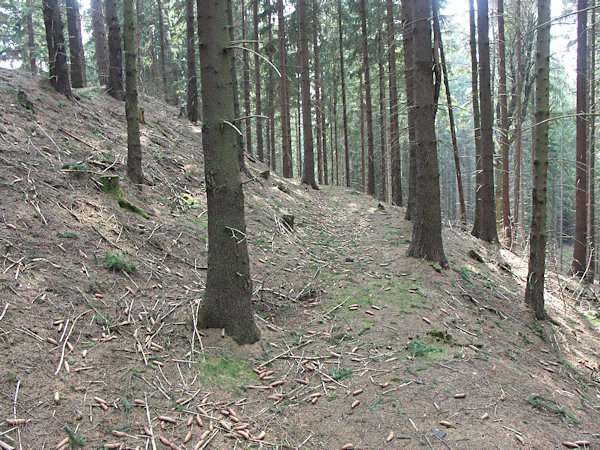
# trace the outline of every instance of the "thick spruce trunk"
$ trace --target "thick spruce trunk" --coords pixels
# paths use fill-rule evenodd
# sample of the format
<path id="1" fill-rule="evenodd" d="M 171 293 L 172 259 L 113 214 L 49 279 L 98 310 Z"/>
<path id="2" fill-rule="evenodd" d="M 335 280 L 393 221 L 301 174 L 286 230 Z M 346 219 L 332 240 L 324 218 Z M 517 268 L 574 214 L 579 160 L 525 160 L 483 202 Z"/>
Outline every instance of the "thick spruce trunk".
<path id="1" fill-rule="evenodd" d="M 125 59 L 126 91 L 125 97 L 126 105 L 127 137 L 128 152 L 127 167 L 127 173 L 130 179 L 136 184 L 141 184 L 143 181 L 142 164 L 141 166 L 142 156 L 140 138 L 138 100 L 137 51 L 135 32 L 134 0 L 124 0 L 123 6 L 124 28 L 123 40 L 124 44 Z"/>
<path id="2" fill-rule="evenodd" d="M 187 57 L 187 109 L 188 119 L 195 124 L 198 120 L 198 94 L 197 79 L 196 56 L 196 42 L 195 27 L 194 4 L 194 0 L 186 0 L 186 35 Z"/>
<path id="3" fill-rule="evenodd" d="M 72 94 L 67 64 L 66 49 L 64 37 L 64 26 L 61 18 L 58 0 L 43 0 L 42 3 L 47 45 L 48 49 L 49 62 L 50 82 L 54 89 L 66 96 L 68 98 L 72 98 Z"/>
<path id="4" fill-rule="evenodd" d="M 69 36 L 69 45 L 71 65 L 70 70 L 72 87 L 77 88 L 83 88 L 86 84 L 86 76 L 85 59 L 81 31 L 81 21 L 79 9 L 79 5 L 77 0 L 66 0 L 67 25 Z"/>
<path id="5" fill-rule="evenodd" d="M 117 0 L 105 0 L 105 13 L 108 26 L 109 71 L 108 93 L 114 98 L 121 101 L 124 100 L 122 51 L 121 42 L 121 28 L 118 16 L 118 12 Z"/>
<path id="6" fill-rule="evenodd" d="M 91 0 L 92 31 L 96 56 L 96 60 L 99 82 L 101 86 L 107 86 L 109 82 L 109 69 L 108 46 L 106 31 L 106 21 L 104 13 L 104 9 L 103 0 Z"/>

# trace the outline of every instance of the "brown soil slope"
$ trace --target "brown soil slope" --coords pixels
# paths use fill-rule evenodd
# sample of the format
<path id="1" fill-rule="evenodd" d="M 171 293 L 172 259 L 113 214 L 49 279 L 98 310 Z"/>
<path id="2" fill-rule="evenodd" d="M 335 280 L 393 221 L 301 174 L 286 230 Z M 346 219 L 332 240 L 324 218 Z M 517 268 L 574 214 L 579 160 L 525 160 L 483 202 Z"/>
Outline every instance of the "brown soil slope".
<path id="1" fill-rule="evenodd" d="M 78 90 L 79 100 L 69 103 L 41 80 L 15 71 L 0 70 L 0 240 L 3 248 L 0 275 L 0 448 L 54 448 L 84 445 L 88 448 L 328 448 L 517 448 L 560 448 L 565 441 L 600 444 L 599 332 L 583 313 L 598 314 L 598 303 L 593 294 L 558 276 L 550 275 L 549 311 L 560 325 L 537 324 L 521 300 L 526 263 L 508 252 L 480 244 L 465 233 L 447 227 L 444 231 L 444 242 L 451 269 L 438 273 L 429 263 L 404 257 L 411 233 L 400 209 L 389 206 L 379 209 L 375 200 L 345 188 L 325 187 L 318 193 L 272 175 L 269 179 L 245 177 L 246 203 L 256 316 L 263 338 L 257 345 L 239 348 L 217 330 L 196 330 L 192 319 L 204 290 L 206 256 L 206 215 L 199 127 L 177 118 L 177 111 L 149 98 L 142 99 L 148 125 L 143 126 L 144 172 L 151 183 L 139 189 L 121 179 L 125 196 L 148 213 L 148 219 L 119 207 L 114 198 L 100 191 L 98 179 L 103 174 L 124 174 L 126 152 L 124 106 L 94 88 Z M 284 212 L 295 214 L 296 228 L 290 233 L 279 221 Z M 33 113 L 17 99 L 21 89 L 32 103 Z M 247 160 L 252 175 L 266 169 L 261 164 Z M 482 263 L 468 257 L 470 249 L 484 257 Z M 106 266 L 120 264 L 124 271 Z"/>

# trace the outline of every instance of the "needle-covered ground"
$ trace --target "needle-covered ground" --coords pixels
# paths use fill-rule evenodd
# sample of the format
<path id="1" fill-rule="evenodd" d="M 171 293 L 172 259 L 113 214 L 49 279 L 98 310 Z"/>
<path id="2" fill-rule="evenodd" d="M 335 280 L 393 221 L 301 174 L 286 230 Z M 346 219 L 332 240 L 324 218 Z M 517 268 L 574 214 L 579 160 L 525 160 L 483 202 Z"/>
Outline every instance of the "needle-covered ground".
<path id="1" fill-rule="evenodd" d="M 535 322 L 523 301 L 526 260 L 498 247 L 481 244 L 456 227 L 442 231 L 450 270 L 404 256 L 411 237 L 411 224 L 403 219 L 403 211 L 346 188 L 324 186 L 317 192 L 271 174 L 268 179 L 259 176 L 267 167 L 248 158 L 249 175 L 244 177 L 248 241 L 254 287 L 254 308 L 263 339 L 253 346 L 239 347 L 219 330 L 198 330 L 193 321 L 205 284 L 207 222 L 200 129 L 177 115 L 177 110 L 150 98 L 142 98 L 147 124 L 142 126 L 143 166 L 149 184 L 138 188 L 121 178 L 124 196 L 147 214 L 149 218 L 120 207 L 115 198 L 101 190 L 101 176 L 125 174 L 126 145 L 124 107 L 97 88 L 76 90 L 78 101 L 71 102 L 53 91 L 44 80 L 4 69 L 0 73 L 0 240 L 2 247 L 0 279 L 0 448 L 372 448 L 553 448 L 600 445 L 600 304 L 592 287 L 581 287 L 568 277 L 548 274 L 548 310 L 559 325 Z M 293 232 L 282 224 L 283 214 L 295 215 Z"/>

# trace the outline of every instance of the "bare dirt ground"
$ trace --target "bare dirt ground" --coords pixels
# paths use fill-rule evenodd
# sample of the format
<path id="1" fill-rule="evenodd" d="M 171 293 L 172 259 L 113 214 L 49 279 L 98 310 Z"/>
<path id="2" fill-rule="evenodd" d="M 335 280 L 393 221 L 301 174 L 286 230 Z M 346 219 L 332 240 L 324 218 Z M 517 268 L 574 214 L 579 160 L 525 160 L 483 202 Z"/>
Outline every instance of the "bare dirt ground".
<path id="1" fill-rule="evenodd" d="M 139 189 L 121 179 L 125 196 L 149 214 L 149 220 L 119 207 L 114 198 L 99 190 L 100 174 L 124 174 L 126 153 L 124 107 L 95 88 L 78 90 L 78 101 L 68 102 L 39 79 L 13 71 L 0 70 L 0 240 L 3 246 L 0 278 L 0 448 L 229 448 L 560 448 L 577 442 L 581 449 L 600 445 L 599 304 L 594 292 L 554 273 L 548 276 L 548 310 L 559 325 L 536 323 L 522 301 L 527 262 L 509 251 L 481 244 L 457 228 L 444 228 L 444 243 L 451 269 L 439 272 L 430 263 L 404 257 L 412 233 L 401 210 L 345 188 L 324 186 L 318 193 L 278 177 L 245 179 L 248 232 L 254 287 L 254 305 L 263 340 L 252 346 L 238 347 L 218 330 L 197 330 L 193 320 L 205 283 L 207 225 L 199 128 L 178 117 L 176 110 L 147 97 L 142 99 L 148 125 L 142 127 L 145 174 L 151 183 Z M 281 225 L 280 216 L 286 212 L 296 215 L 293 233 Z M 33 104 L 33 113 L 17 100 L 20 89 Z M 264 165 L 248 160 L 251 175 L 264 171 Z M 120 261 L 129 272 L 106 266 Z M 467 255 L 471 249 L 484 259 L 481 263 Z"/>

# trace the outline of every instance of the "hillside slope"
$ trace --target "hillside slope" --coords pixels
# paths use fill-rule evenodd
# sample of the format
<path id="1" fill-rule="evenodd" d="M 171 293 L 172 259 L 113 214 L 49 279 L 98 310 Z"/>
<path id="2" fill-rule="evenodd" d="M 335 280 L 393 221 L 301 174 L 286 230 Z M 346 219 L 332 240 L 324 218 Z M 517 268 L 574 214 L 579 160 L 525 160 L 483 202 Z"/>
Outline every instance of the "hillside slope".
<path id="1" fill-rule="evenodd" d="M 316 192 L 276 176 L 244 178 L 256 317 L 262 333 L 261 343 L 239 348 L 219 330 L 197 330 L 192 320 L 204 290 L 206 258 L 206 213 L 199 128 L 177 117 L 177 110 L 148 97 L 142 99 L 148 125 L 142 127 L 143 167 L 150 184 L 138 188 L 121 179 L 125 196 L 149 214 L 148 219 L 124 209 L 99 188 L 99 175 L 125 173 L 126 145 L 124 107 L 94 87 L 77 91 L 79 100 L 72 103 L 55 93 L 46 82 L 19 72 L 0 70 L 0 219 L 0 240 L 3 246 L 0 289 L 0 448 L 68 448 L 66 438 L 90 448 L 335 448 L 351 444 L 356 448 L 559 448 L 566 442 L 600 443 L 600 333 L 583 313 L 599 313 L 594 293 L 554 274 L 549 274 L 549 311 L 560 325 L 537 324 L 521 300 L 527 263 L 507 251 L 481 244 L 459 229 L 444 228 L 444 242 L 451 269 L 439 273 L 427 262 L 404 257 L 411 233 L 401 209 L 387 205 L 382 210 L 372 198 L 350 190 L 327 186 Z M 296 225 L 292 233 L 281 224 L 280 215 L 294 213 Z M 17 100 L 20 89 L 32 103 L 33 113 Z M 264 165 L 247 160 L 252 175 L 265 170 Z M 467 256 L 471 249 L 484 258 L 482 263 Z M 107 267 L 119 263 L 126 271 Z"/>

